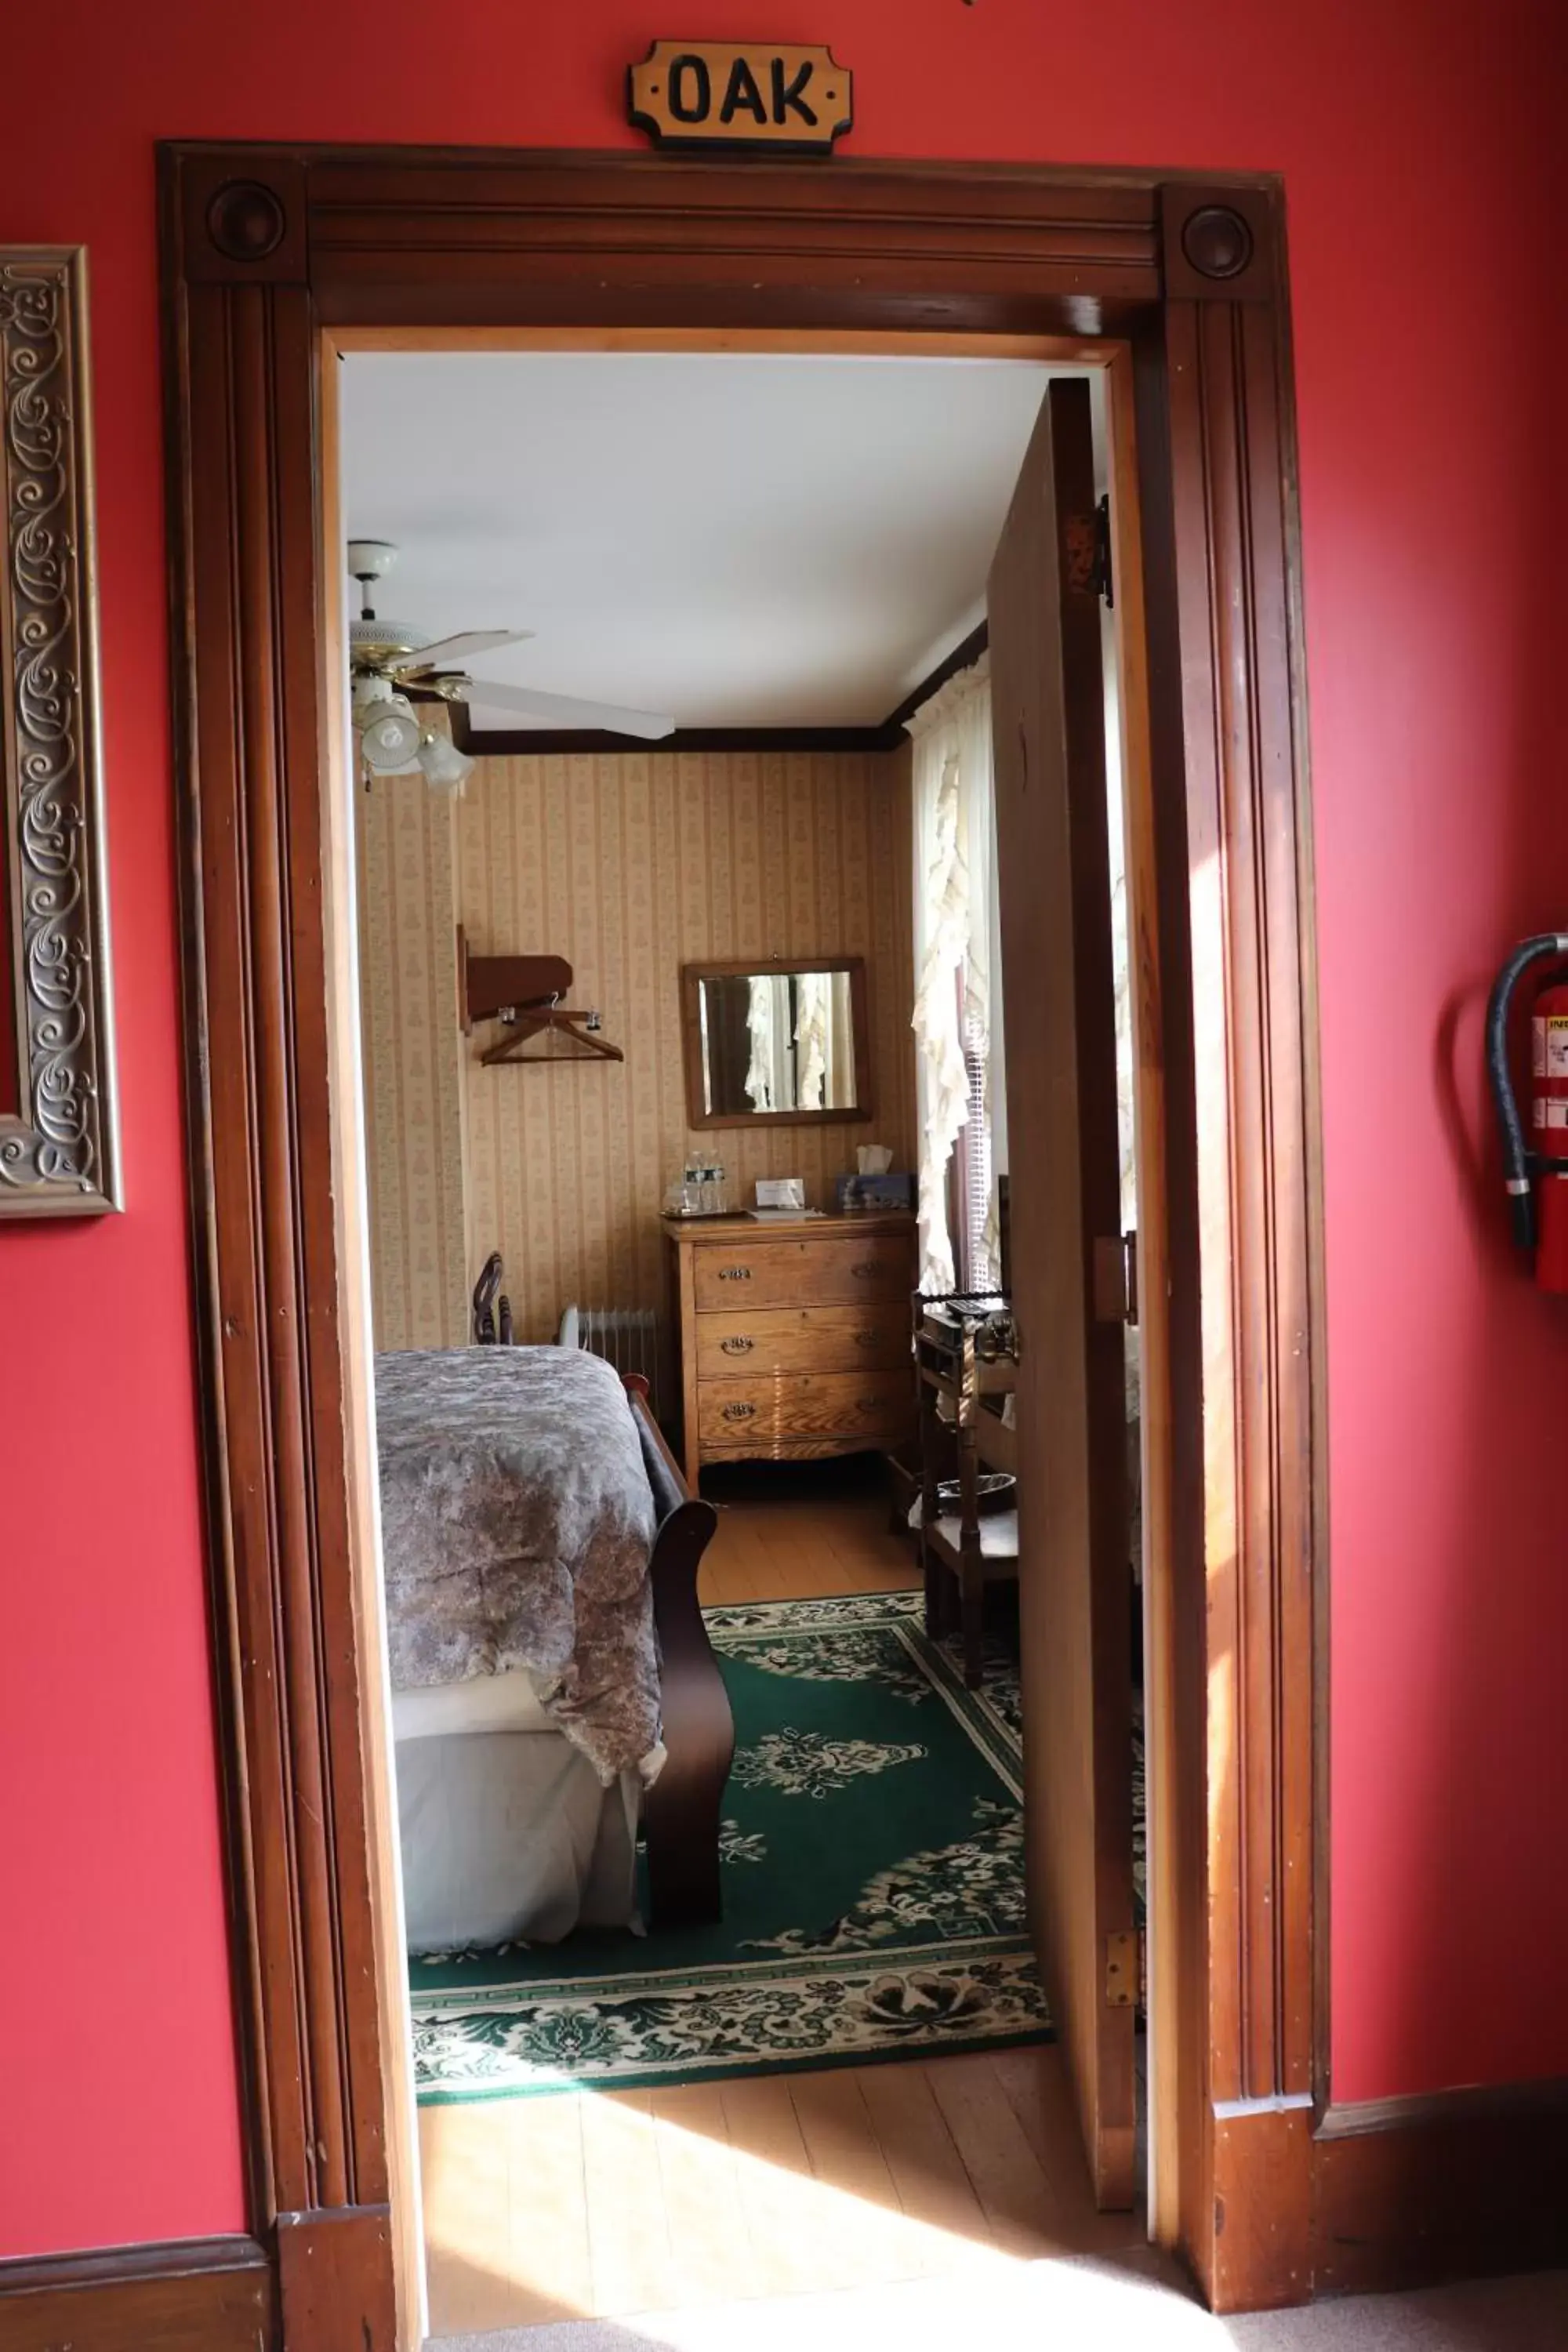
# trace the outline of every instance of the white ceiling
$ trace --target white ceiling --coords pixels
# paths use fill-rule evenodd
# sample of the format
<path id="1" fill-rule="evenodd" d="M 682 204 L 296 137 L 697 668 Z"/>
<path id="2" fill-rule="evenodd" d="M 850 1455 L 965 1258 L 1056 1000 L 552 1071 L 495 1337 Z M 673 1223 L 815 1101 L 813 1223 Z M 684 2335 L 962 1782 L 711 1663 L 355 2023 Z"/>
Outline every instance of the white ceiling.
<path id="1" fill-rule="evenodd" d="M 983 616 L 985 574 L 1050 369 L 1035 362 L 815 355 L 547 352 L 353 354 L 342 362 L 344 498 L 349 534 L 395 541 L 403 552 L 376 608 L 436 635 L 468 628 L 529 628 L 536 640 L 475 659 L 475 673 L 574 696 L 670 710 L 683 727 L 860 724 L 879 722 Z M 476 694 L 474 723 L 517 727 L 516 716 L 487 718 Z"/>

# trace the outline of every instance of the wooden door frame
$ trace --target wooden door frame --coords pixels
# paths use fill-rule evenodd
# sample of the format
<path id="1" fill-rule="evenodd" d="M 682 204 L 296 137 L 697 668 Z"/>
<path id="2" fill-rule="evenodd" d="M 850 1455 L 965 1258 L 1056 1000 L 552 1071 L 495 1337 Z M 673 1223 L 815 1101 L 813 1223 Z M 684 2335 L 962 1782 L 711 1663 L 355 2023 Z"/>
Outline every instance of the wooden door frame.
<path id="1" fill-rule="evenodd" d="M 1140 1054 L 1163 1104 L 1163 1198 L 1169 1220 L 1171 1722 L 1161 1854 L 1173 1901 L 1176 2199 L 1165 2228 L 1220 2307 L 1298 2299 L 1310 2291 L 1314 2111 L 1327 2099 L 1326 1990 L 1312 1969 L 1326 1895 L 1314 1837 L 1324 1695 L 1313 1643 L 1323 1584 L 1319 1141 L 1296 483 L 1281 192 L 1276 181 L 888 163 L 729 163 L 646 155 L 178 145 L 161 153 L 192 1200 L 216 1658 L 253 2236 L 271 2273 L 288 2352 L 394 2343 L 384 1993 L 375 1981 L 377 1831 L 364 1754 L 366 1644 L 356 1610 L 352 1386 L 341 1294 L 346 1279 L 328 920 L 333 692 L 321 572 L 320 340 L 323 330 L 552 327 L 914 331 L 1124 339 L 1135 356 L 1155 906 L 1134 947 L 1161 1027 Z"/>

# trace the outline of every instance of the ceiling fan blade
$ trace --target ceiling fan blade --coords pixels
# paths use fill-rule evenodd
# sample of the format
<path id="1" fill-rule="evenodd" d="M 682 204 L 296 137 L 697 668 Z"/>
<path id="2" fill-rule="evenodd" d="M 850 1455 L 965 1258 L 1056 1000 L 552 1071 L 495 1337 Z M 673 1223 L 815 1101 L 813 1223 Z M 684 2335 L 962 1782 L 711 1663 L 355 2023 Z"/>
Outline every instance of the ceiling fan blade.
<path id="1" fill-rule="evenodd" d="M 533 631 L 478 631 L 455 634 L 422 648 L 396 666 L 395 673 L 399 677 L 418 675 L 442 664 L 459 662 L 469 655 L 482 653 L 531 638 Z"/>
<path id="2" fill-rule="evenodd" d="M 482 679 L 471 679 L 462 698 L 468 709 L 471 727 L 481 732 L 485 725 L 483 713 L 520 712 L 558 729 L 603 730 L 656 740 L 675 731 L 675 718 Z"/>

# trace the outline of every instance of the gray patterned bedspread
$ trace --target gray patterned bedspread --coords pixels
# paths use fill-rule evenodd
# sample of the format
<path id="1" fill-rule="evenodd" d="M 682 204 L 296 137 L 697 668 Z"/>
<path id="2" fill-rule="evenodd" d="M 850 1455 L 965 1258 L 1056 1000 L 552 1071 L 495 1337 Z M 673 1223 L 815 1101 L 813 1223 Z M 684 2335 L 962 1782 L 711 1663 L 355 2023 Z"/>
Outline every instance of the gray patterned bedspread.
<path id="1" fill-rule="evenodd" d="M 515 1667 L 529 1668 L 545 1708 L 607 1783 L 657 1748 L 659 1728 L 658 1675 L 647 1568 L 654 1528 L 654 1507 L 634 1419 L 618 1377 L 606 1361 L 581 1349 L 479 1347 L 381 1354 L 375 1363 L 384 1573 L 392 1684 L 398 1689 L 452 1684 Z"/>

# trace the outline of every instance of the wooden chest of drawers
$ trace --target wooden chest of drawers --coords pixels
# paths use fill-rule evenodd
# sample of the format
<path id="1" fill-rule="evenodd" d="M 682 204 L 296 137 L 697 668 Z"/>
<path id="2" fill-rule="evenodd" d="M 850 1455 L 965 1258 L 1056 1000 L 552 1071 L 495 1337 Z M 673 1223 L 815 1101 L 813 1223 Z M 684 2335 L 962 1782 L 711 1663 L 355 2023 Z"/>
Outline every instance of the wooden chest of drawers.
<path id="1" fill-rule="evenodd" d="M 697 1221 L 666 1220 L 681 1355 L 685 1471 L 693 1487 L 702 1465 L 720 1460 L 802 1458 L 900 1445 L 910 1438 L 915 1418 L 910 1302 L 915 1276 L 915 1226 L 908 1215 L 861 1214 L 760 1223 L 743 1217 Z"/>

